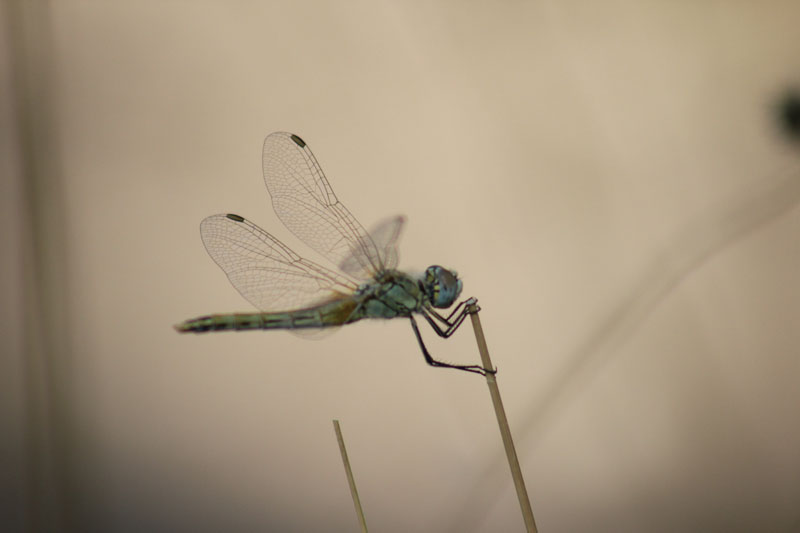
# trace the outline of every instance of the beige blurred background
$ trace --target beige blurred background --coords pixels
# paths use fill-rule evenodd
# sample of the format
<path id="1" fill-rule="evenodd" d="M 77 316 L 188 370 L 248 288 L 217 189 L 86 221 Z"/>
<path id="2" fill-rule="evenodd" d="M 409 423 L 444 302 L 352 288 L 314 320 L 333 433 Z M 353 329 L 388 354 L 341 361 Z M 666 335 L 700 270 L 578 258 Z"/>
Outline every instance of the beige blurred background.
<path id="1" fill-rule="evenodd" d="M 800 149 L 779 133 L 777 102 L 800 81 L 800 4 L 793 2 L 188 2 L 64 2 L 3 4 L 0 228 L 1 370 L 0 528 L 4 531 L 352 531 L 358 528 L 330 419 L 340 418 L 369 527 L 375 531 L 520 531 L 523 526 L 485 384 L 478 376 L 426 366 L 407 321 L 357 323 L 322 341 L 307 341 L 281 331 L 179 336 L 170 325 L 201 314 L 251 309 L 204 251 L 197 228 L 202 217 L 219 212 L 238 212 L 318 261 L 274 216 L 261 175 L 261 140 L 276 129 L 298 133 L 311 145 L 339 196 L 366 227 L 393 213 L 408 215 L 400 266 L 420 270 L 435 262 L 458 269 L 468 295 L 476 296 L 540 531 L 797 531 L 800 526 L 800 327 Z M 478 362 L 470 325 L 446 342 L 423 330 L 432 354 L 447 361 Z"/>

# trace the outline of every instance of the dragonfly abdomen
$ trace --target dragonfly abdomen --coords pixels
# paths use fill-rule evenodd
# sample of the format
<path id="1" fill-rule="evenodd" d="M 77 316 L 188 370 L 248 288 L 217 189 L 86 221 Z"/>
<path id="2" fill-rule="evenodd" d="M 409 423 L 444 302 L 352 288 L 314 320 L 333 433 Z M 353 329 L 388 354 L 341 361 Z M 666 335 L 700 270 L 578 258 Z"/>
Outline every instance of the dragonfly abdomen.
<path id="1" fill-rule="evenodd" d="M 180 332 L 189 332 L 200 333 L 212 331 L 237 330 L 264 329 L 271 327 L 281 327 L 274 324 L 283 322 L 272 317 L 268 314 L 260 313 L 239 313 L 235 314 L 225 314 L 204 316 L 188 320 L 174 327 Z"/>
<path id="2" fill-rule="evenodd" d="M 285 312 L 263 313 L 241 313 L 210 315 L 188 320 L 175 326 L 176 331 L 199 333 L 214 331 L 235 330 L 270 329 L 296 329 L 332 327 L 359 320 L 362 316 L 355 316 L 353 312 L 356 307 L 356 303 L 350 299 L 331 301 L 319 306 Z"/>

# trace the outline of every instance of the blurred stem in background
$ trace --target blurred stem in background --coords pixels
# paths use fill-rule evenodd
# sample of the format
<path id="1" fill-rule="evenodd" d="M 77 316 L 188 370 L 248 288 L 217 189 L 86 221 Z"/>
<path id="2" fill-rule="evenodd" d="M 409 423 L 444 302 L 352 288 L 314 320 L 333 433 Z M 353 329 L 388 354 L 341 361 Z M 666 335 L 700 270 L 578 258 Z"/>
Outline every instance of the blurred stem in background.
<path id="1" fill-rule="evenodd" d="M 53 98 L 54 81 L 52 31 L 49 3 L 41 0 L 21 1 L 13 0 L 7 3 L 3 15 L 10 58 L 11 116 L 14 124 L 9 124 L 11 141 L 16 143 L 18 161 L 15 175 L 9 178 L 18 181 L 21 199 L 20 216 L 13 230 L 19 233 L 20 249 L 16 251 L 21 262 L 23 344 L 17 367 L 21 376 L 23 435 L 24 480 L 10 480 L 12 491 L 24 492 L 23 511 L 15 508 L 11 521 L 25 531 L 77 531 L 69 498 L 76 493 L 70 482 L 71 442 L 69 427 L 70 399 L 67 388 L 71 346 L 67 321 L 68 275 L 67 268 L 66 219 Z"/>

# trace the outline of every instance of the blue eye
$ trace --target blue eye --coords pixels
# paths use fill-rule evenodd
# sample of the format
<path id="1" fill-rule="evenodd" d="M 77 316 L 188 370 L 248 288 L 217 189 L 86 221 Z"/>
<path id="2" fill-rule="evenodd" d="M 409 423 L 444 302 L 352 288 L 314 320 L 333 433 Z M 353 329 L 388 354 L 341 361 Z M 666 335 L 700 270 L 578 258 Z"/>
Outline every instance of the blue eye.
<path id="1" fill-rule="evenodd" d="M 462 283 L 454 272 L 437 265 L 429 267 L 426 271 L 425 282 L 425 289 L 433 306 L 439 308 L 445 308 L 450 307 L 460 294 L 462 289 Z"/>

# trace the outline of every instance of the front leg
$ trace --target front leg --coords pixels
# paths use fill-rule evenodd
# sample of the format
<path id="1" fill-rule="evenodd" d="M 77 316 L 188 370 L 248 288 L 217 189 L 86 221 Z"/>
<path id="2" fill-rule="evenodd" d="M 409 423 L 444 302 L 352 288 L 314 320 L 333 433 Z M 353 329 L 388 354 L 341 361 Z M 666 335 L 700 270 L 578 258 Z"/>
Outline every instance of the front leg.
<path id="1" fill-rule="evenodd" d="M 443 317 L 431 307 L 426 307 L 422 309 L 421 313 L 438 335 L 444 338 L 449 338 L 460 326 L 468 314 L 480 310 L 476 305 L 478 299 L 470 298 L 461 302 L 447 318 Z M 431 317 L 437 318 L 448 327 L 446 329 L 442 329 Z"/>
<path id="2" fill-rule="evenodd" d="M 433 359 L 426 349 L 416 322 L 413 316 L 409 316 L 411 323 L 426 362 L 431 366 L 443 368 L 451 368 L 479 374 L 485 376 L 489 373 L 493 374 L 497 371 L 487 370 L 479 365 L 455 365 Z M 434 321 L 426 316 L 430 322 Z"/>
<path id="3" fill-rule="evenodd" d="M 426 308 L 431 314 L 434 317 L 447 326 L 450 327 L 454 321 L 453 317 L 456 316 L 456 321 L 465 313 L 467 313 L 470 306 L 477 304 L 477 298 L 471 297 L 459 303 L 446 318 L 440 314 L 431 306 L 427 306 Z M 476 311 L 480 311 L 480 308 L 476 306 Z"/>

